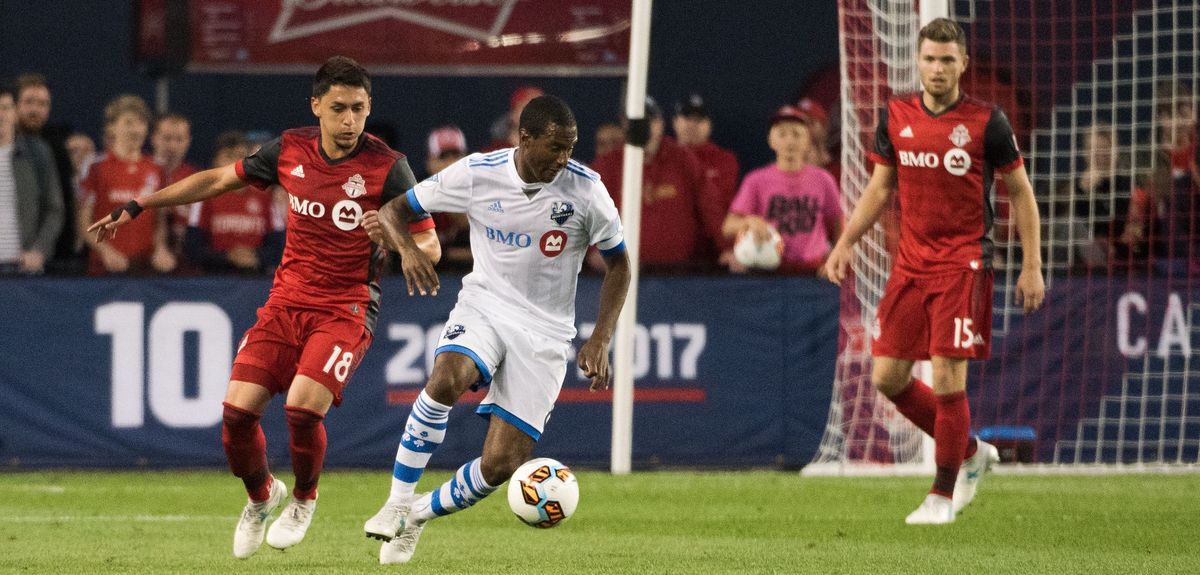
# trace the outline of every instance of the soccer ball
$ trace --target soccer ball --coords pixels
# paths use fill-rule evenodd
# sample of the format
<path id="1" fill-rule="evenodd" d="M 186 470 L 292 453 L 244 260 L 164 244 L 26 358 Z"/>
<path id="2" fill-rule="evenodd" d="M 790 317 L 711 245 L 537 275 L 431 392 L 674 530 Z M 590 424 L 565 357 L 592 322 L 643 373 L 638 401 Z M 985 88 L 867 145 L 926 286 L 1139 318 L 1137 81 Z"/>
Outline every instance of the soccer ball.
<path id="1" fill-rule="evenodd" d="M 737 238 L 734 247 L 734 257 L 742 265 L 749 268 L 755 268 L 767 270 L 777 269 L 780 265 L 783 248 L 782 237 L 774 227 L 770 227 L 770 237 L 767 242 L 759 243 L 751 232 L 747 230 L 740 233 Z"/>
<path id="2" fill-rule="evenodd" d="M 578 483 L 574 474 L 568 467 L 553 459 L 545 458 L 537 458 L 522 464 L 511 477 L 508 488 L 508 499 L 510 507 L 514 514 L 528 525 L 540 528 L 548 528 L 553 527 L 569 518 L 576 509 L 579 498 Z"/>

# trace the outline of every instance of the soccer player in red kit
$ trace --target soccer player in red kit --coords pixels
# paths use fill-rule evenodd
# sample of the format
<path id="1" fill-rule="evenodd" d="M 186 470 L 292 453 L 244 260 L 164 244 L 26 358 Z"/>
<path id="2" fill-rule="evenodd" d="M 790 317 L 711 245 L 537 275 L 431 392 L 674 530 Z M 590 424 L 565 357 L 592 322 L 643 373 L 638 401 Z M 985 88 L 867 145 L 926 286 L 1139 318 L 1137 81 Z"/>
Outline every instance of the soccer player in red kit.
<path id="1" fill-rule="evenodd" d="M 992 205 L 993 172 L 998 172 L 1009 192 L 1011 207 L 1024 249 L 1022 268 L 1016 287 L 1016 298 L 1027 314 L 1041 307 L 1045 290 L 1041 269 L 1038 207 L 1011 126 L 1001 109 L 963 94 L 958 82 L 968 63 L 965 34 L 955 22 L 940 17 L 921 29 L 918 40 L 918 64 L 924 91 L 914 95 L 892 97 L 880 117 L 873 153 L 874 171 L 849 222 L 827 260 L 825 270 L 831 281 L 841 284 L 852 258 L 852 247 L 879 218 L 894 188 L 899 192 L 901 237 L 897 256 L 877 312 L 873 336 L 873 384 L 896 405 L 897 410 L 935 439 L 936 478 L 924 502 L 905 519 L 908 524 L 949 524 L 973 498 L 980 479 L 998 457 L 995 447 L 969 437 L 970 417 L 966 389 L 968 359 L 986 359 L 990 352 L 993 278 Z M 916 360 L 932 360 L 933 388 L 911 378 L 912 367 Z"/>
<path id="2" fill-rule="evenodd" d="M 119 227 L 133 220 L 142 210 L 197 202 L 251 184 L 261 187 L 280 185 L 288 192 L 290 203 L 284 254 L 267 301 L 239 345 L 224 405 L 222 439 L 231 471 L 244 482 L 249 498 L 235 532 L 233 552 L 237 558 L 249 558 L 263 542 L 265 521 L 287 496 L 287 488 L 268 471 L 264 436 L 258 420 L 273 395 L 287 392 L 286 410 L 295 483 L 292 500 L 265 536 L 270 545 L 283 550 L 302 541 L 316 506 L 318 479 L 327 445 L 323 419 L 330 406 L 340 404 L 343 389 L 370 344 L 381 297 L 377 277 L 385 254 L 371 242 L 361 224 L 364 216 L 416 185 L 406 158 L 363 130 L 371 108 L 370 77 L 355 61 L 341 56 L 328 59 L 314 77 L 311 110 L 319 120 L 319 127 L 288 130 L 254 154 L 231 165 L 203 171 L 117 209 L 87 229 L 101 241 L 113 237 Z M 431 219 L 423 219 L 409 224 L 421 250 L 435 261 L 441 256 Z"/>

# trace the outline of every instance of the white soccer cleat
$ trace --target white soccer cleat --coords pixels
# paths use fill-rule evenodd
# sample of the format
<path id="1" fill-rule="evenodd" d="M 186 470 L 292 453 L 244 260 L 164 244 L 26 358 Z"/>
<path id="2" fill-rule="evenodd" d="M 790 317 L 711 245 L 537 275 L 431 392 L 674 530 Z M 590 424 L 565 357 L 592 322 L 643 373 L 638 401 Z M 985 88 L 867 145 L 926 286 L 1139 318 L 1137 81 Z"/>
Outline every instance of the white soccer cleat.
<path id="1" fill-rule="evenodd" d="M 233 549 L 233 554 L 236 558 L 245 559 L 253 555 L 261 545 L 264 538 L 265 522 L 273 510 L 279 506 L 287 496 L 287 487 L 283 482 L 277 479 L 273 479 L 268 499 L 263 502 L 249 502 L 244 508 L 240 519 L 235 530 Z"/>
<path id="2" fill-rule="evenodd" d="M 930 493 L 916 510 L 907 516 L 905 523 L 911 525 L 925 525 L 946 524 L 954 522 L 955 518 L 954 506 L 950 499 L 940 495 Z"/>
<path id="3" fill-rule="evenodd" d="M 391 541 L 400 531 L 404 526 L 406 516 L 409 510 L 409 499 L 401 499 L 397 500 L 389 499 L 379 511 L 363 525 L 366 537 L 387 541 Z"/>
<path id="4" fill-rule="evenodd" d="M 409 562 L 413 556 L 420 536 L 427 522 L 418 522 L 411 515 L 411 508 L 404 520 L 404 526 L 395 537 L 381 546 L 379 559 L 381 564 L 401 564 Z M 417 495 L 412 501 L 419 499 L 423 495 Z"/>
<path id="5" fill-rule="evenodd" d="M 285 549 L 300 543 L 303 539 L 310 524 L 316 508 L 317 499 L 309 500 L 299 500 L 293 499 L 284 509 L 278 519 L 268 529 L 266 540 L 271 547 L 278 549 Z"/>
<path id="6" fill-rule="evenodd" d="M 963 462 L 956 480 L 953 496 L 954 512 L 959 512 L 972 502 L 976 494 L 979 485 L 992 465 L 999 462 L 999 455 L 996 447 L 981 440 L 977 440 L 977 451 L 973 456 Z"/>

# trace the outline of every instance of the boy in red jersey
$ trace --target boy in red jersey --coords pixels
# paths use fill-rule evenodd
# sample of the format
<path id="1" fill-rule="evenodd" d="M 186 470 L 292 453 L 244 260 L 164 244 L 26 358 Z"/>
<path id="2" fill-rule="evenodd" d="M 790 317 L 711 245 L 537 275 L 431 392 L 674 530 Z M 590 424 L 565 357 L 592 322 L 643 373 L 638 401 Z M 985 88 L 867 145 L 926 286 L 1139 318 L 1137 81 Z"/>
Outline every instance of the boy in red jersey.
<path id="1" fill-rule="evenodd" d="M 222 439 L 231 471 L 244 482 L 249 497 L 234 535 L 234 556 L 249 558 L 263 542 L 265 520 L 287 496 L 286 487 L 268 472 L 264 436 L 258 419 L 274 394 L 287 392 L 286 407 L 292 465 L 296 480 L 293 499 L 265 535 L 269 544 L 282 550 L 302 541 L 316 507 L 317 485 L 327 444 L 323 419 L 330 406 L 340 404 L 342 391 L 371 342 L 381 296 L 377 279 L 384 253 L 371 242 L 361 224 L 364 216 L 416 184 L 406 158 L 363 130 L 371 105 L 369 75 L 353 60 L 339 56 L 328 59 L 315 76 L 310 104 L 320 126 L 288 130 L 252 155 L 233 164 L 200 172 L 153 194 L 125 204 L 87 229 L 99 242 L 111 238 L 143 210 L 202 201 L 251 183 L 259 187 L 278 184 L 288 192 L 290 209 L 284 253 L 267 303 L 258 311 L 258 321 L 241 339 L 224 405 Z M 435 262 L 441 255 L 431 219 L 412 221 L 409 228 L 421 250 Z"/>
<path id="2" fill-rule="evenodd" d="M 957 513 L 971 501 L 982 475 L 997 458 L 995 447 L 969 437 L 970 417 L 965 391 L 968 358 L 986 359 L 990 351 L 993 276 L 992 205 L 993 170 L 998 171 L 1009 191 L 1012 213 L 1021 237 L 1024 258 L 1015 296 L 1028 314 L 1042 306 L 1045 290 L 1041 269 L 1038 208 L 1010 124 L 1000 108 L 964 95 L 958 82 L 968 63 L 964 31 L 954 22 L 940 17 L 920 30 L 918 64 L 924 91 L 914 95 L 892 97 L 881 115 L 871 159 L 875 164 L 874 173 L 839 240 L 827 260 L 825 270 L 831 281 L 840 284 L 852 259 L 852 247 L 880 216 L 894 187 L 899 190 L 901 238 L 894 266 L 877 311 L 873 343 L 873 384 L 896 405 L 898 411 L 935 439 L 937 472 L 932 489 L 920 507 L 906 518 L 907 524 L 943 524 L 953 522 Z M 933 390 L 910 377 L 916 360 L 932 360 Z"/>
<path id="3" fill-rule="evenodd" d="M 263 271 L 273 271 L 279 262 L 285 236 L 283 203 L 276 206 L 270 190 L 247 186 L 203 202 L 189 205 L 189 224 L 184 239 L 184 252 L 188 262 L 209 273 L 255 273 Z M 217 140 L 213 166 L 219 167 L 233 164 L 250 153 L 250 145 L 242 132 L 230 131 L 221 134 Z"/>
<path id="4" fill-rule="evenodd" d="M 114 98 L 105 108 L 105 128 L 112 138 L 111 144 L 103 155 L 93 163 L 80 183 L 81 193 L 78 210 L 78 229 L 84 229 L 91 221 L 94 213 L 107 213 L 120 206 L 152 192 L 161 186 L 162 170 L 153 159 L 141 152 L 146 139 L 150 120 L 150 109 L 140 97 L 127 94 Z M 164 211 L 154 210 L 146 217 L 134 223 L 120 238 L 103 245 L 87 234 L 82 234 L 91 248 L 88 266 L 89 276 L 119 273 L 171 272 L 176 267 L 176 259 L 168 247 L 168 224 Z"/>

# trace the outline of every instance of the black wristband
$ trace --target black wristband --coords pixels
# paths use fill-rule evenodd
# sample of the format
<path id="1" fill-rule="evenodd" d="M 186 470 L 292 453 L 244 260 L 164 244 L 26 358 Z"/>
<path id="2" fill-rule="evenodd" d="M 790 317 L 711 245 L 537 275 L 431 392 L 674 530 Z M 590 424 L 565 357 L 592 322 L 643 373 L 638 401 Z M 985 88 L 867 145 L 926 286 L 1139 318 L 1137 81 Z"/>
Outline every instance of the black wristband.
<path id="1" fill-rule="evenodd" d="M 131 220 L 136 218 L 144 209 L 134 200 L 130 200 L 128 203 L 113 210 L 111 214 L 111 218 L 114 222 L 119 220 L 122 212 L 128 212 Z"/>

